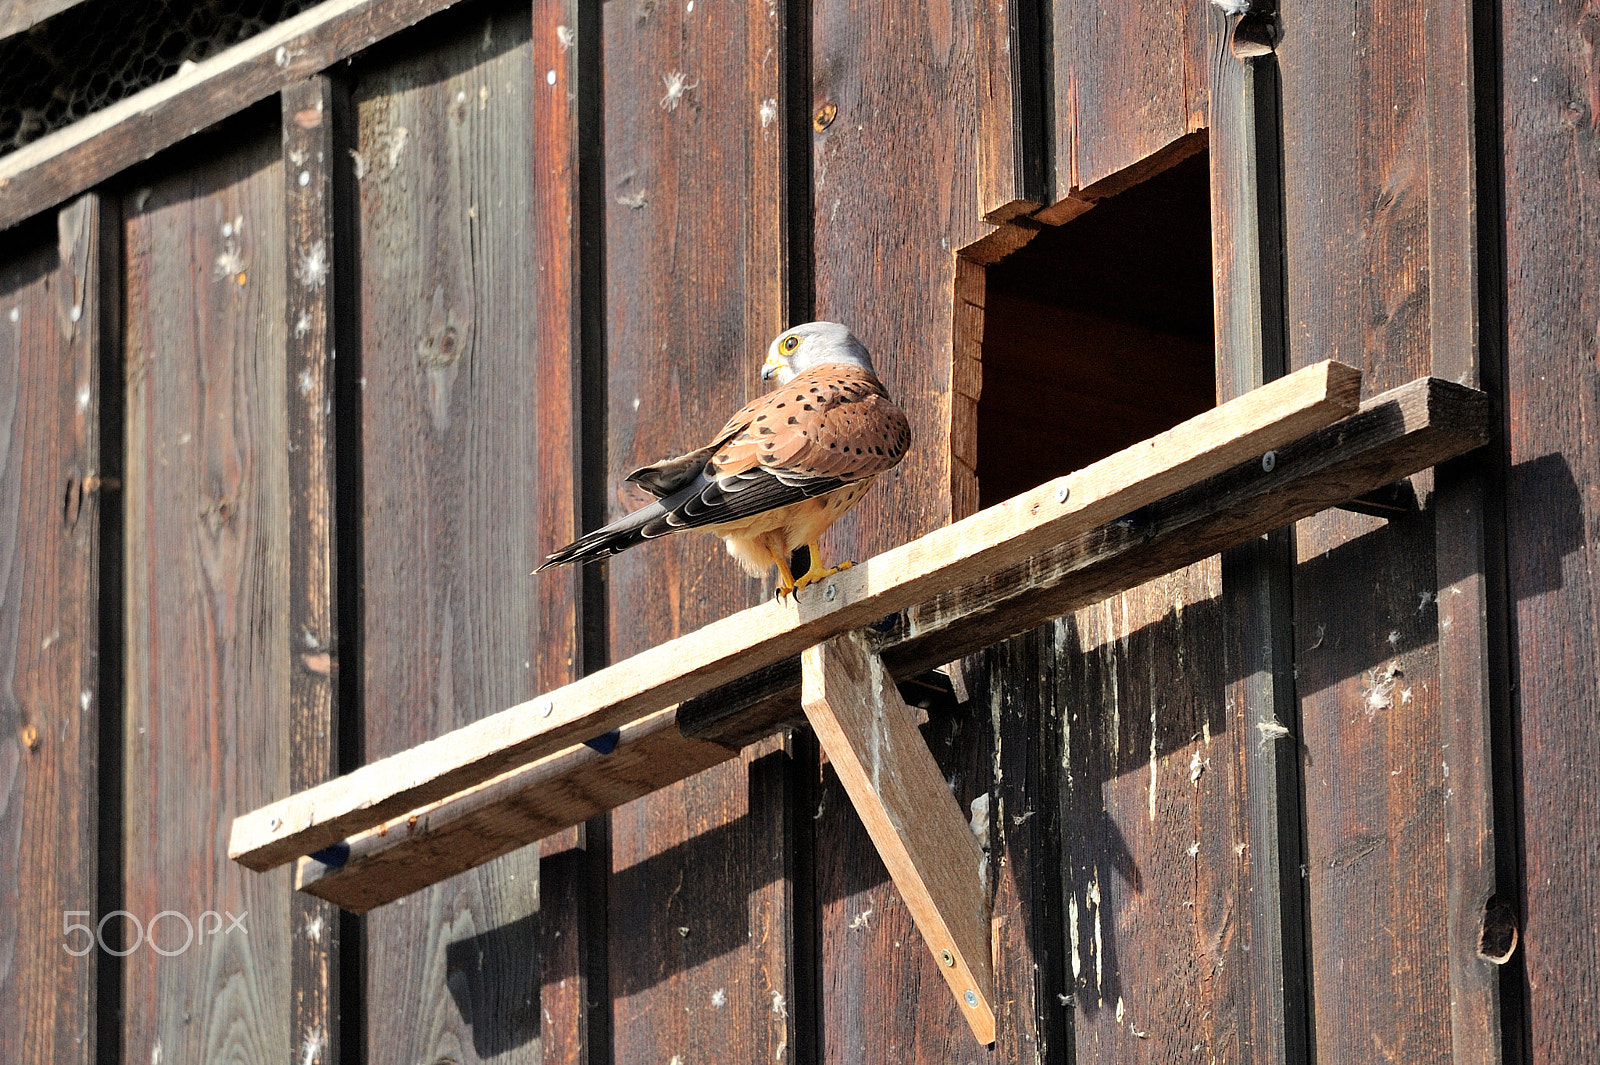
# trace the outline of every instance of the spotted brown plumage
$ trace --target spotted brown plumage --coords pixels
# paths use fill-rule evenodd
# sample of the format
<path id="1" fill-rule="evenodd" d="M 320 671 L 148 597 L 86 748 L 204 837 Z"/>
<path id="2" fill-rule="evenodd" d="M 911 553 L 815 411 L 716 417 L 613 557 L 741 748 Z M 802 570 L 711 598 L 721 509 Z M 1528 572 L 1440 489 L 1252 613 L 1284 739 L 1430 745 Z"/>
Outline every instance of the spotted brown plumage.
<path id="1" fill-rule="evenodd" d="M 564 563 L 593 561 L 681 529 L 705 529 L 723 538 L 730 553 L 754 576 L 777 564 L 780 593 L 795 591 L 850 564 L 824 568 L 817 540 L 823 531 L 856 504 L 877 475 L 898 465 L 911 443 L 909 424 L 877 378 L 865 348 L 847 329 L 834 323 L 818 322 L 795 327 L 776 338 L 769 349 L 762 377 L 776 377 L 781 385 L 739 410 L 703 448 L 636 470 L 627 478 L 658 497 L 658 501 L 585 536 L 549 556 L 539 569 Z M 809 547 L 810 568 L 796 579 L 787 562 L 799 547 Z"/>

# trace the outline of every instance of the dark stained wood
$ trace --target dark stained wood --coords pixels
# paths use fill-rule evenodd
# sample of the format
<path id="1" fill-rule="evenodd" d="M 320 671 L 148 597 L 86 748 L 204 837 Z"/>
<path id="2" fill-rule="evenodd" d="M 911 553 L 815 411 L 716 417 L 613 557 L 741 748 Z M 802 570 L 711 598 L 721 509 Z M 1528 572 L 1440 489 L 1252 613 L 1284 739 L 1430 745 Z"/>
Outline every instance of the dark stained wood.
<path id="1" fill-rule="evenodd" d="M 1538 1064 L 1593 1059 L 1600 1051 L 1600 1036 L 1586 1019 L 1600 1012 L 1600 988 L 1584 975 L 1600 964 L 1600 893 L 1600 787 L 1592 764 L 1600 743 L 1600 590 L 1595 583 L 1596 530 L 1600 528 L 1600 468 L 1595 459 L 1600 410 L 1594 326 L 1599 317 L 1595 220 L 1600 214 L 1600 176 L 1587 164 L 1596 150 L 1593 14 L 1557 4 L 1517 0 L 1500 5 L 1500 127 L 1504 132 L 1504 324 L 1505 426 L 1509 457 L 1504 515 L 1515 708 L 1508 739 L 1516 746 L 1517 785 L 1501 802 L 1518 801 L 1522 823 L 1521 899 L 1515 899 L 1521 920 L 1520 958 L 1514 955 L 1507 974 L 1525 1013 L 1507 1042 Z"/>
<path id="2" fill-rule="evenodd" d="M 184 72 L 105 108 L 0 159 L 0 231 L 74 195 L 245 108 L 449 6 L 455 0 L 331 0 L 256 35 Z"/>
<path id="3" fill-rule="evenodd" d="M 347 163 L 337 152 L 334 136 L 335 88 L 326 76 L 317 76 L 286 88 L 280 96 L 285 210 L 286 425 L 289 489 L 289 629 L 293 643 L 289 670 L 290 786 L 297 791 L 338 774 L 336 575 L 333 384 L 335 265 L 333 189 L 335 169 Z M 335 906 L 297 892 L 291 901 L 291 1046 L 302 1065 L 339 1061 L 339 913 Z"/>
<path id="4" fill-rule="evenodd" d="M 1157 0 L 1129 6 L 1110 0 L 1055 0 L 1053 13 L 1054 101 L 1054 195 L 1060 200 L 1144 159 L 1206 124 L 1210 7 L 1199 0 Z"/>
<path id="5" fill-rule="evenodd" d="M 531 240 L 533 146 L 528 120 L 535 91 L 527 11 L 479 8 L 408 39 L 406 51 L 375 56 L 351 87 L 356 116 L 361 385 L 364 741 L 368 761 L 484 715 L 536 691 L 533 662 L 540 639 L 531 571 L 539 556 L 535 502 L 542 493 L 536 445 L 538 335 L 533 305 L 537 271 Z M 526 850 L 366 918 L 366 1023 L 369 1063 L 538 1059 L 537 854 Z"/>
<path id="6" fill-rule="evenodd" d="M 1236 767 L 1235 832 L 1241 848 L 1237 927 L 1243 952 L 1232 974 L 1244 998 L 1237 1006 L 1237 1061 L 1275 1063 L 1305 1061 L 1309 1051 L 1309 1014 L 1305 976 L 1302 836 L 1298 747 L 1299 720 L 1293 681 L 1292 579 L 1293 531 L 1287 526 L 1223 552 L 1220 607 L 1225 636 L 1227 727 L 1223 737 Z M 1211 25 L 1210 146 L 1218 397 L 1224 401 L 1284 373 L 1282 266 L 1276 70 L 1268 61 L 1239 61 L 1231 45 L 1232 20 L 1213 16 Z"/>
<path id="7" fill-rule="evenodd" d="M 978 120 L 976 160 L 979 202 L 985 221 L 998 224 L 1039 209 L 1048 200 L 1046 165 L 1048 122 L 1045 99 L 1041 17 L 1043 5 L 1032 0 L 980 0 L 972 6 L 973 43 L 978 72 L 973 103 Z"/>
<path id="8" fill-rule="evenodd" d="M 537 444 L 536 536 L 543 552 L 581 536 L 585 464 L 584 437 L 604 430 L 589 423 L 584 388 L 584 315 L 597 319 L 601 309 L 587 304 L 583 293 L 597 291 L 600 263 L 596 248 L 583 249 L 580 225 L 590 233 L 599 228 L 598 204 L 586 201 L 579 186 L 598 157 L 598 100 L 581 104 L 599 70 L 598 4 L 537 0 L 532 6 L 530 49 L 535 88 L 531 101 L 532 208 L 531 233 L 537 266 L 533 295 L 538 344 L 535 393 Z M 543 840 L 539 846 L 539 907 L 537 929 L 541 1055 L 550 1065 L 585 1065 L 608 1061 L 609 1006 L 604 985 L 606 879 L 609 873 L 608 833 L 581 824 Z M 578 678 L 586 663 L 583 629 L 604 620 L 584 617 L 584 574 L 575 568 L 547 572 L 533 581 L 540 639 L 533 658 L 536 689 L 549 690 Z"/>
<path id="9" fill-rule="evenodd" d="M 1296 528 L 1295 645 L 1303 762 L 1310 960 L 1317 1059 L 1354 1060 L 1391 1055 L 1416 1063 L 1444 1060 L 1452 1053 L 1445 797 L 1450 787 L 1441 721 L 1434 515 L 1428 511 L 1387 521 L 1354 514 L 1327 513 Z M 1430 370 L 1429 295 L 1429 180 L 1423 2 L 1392 0 L 1369 13 L 1292 0 L 1281 7 L 1284 36 L 1276 55 L 1281 73 L 1289 367 L 1298 367 L 1315 352 L 1337 351 L 1364 366 L 1368 389 L 1382 389 Z M 1362 98 L 1383 106 L 1350 107 L 1353 84 Z M 1424 499 L 1431 477 L 1416 482 Z"/>
<path id="10" fill-rule="evenodd" d="M 991 233 L 982 216 L 1010 199 L 1030 196 L 1026 178 L 1015 172 L 1015 122 L 1027 120 L 1016 110 L 1015 84 L 995 90 L 1001 68 L 1020 57 L 1003 54 L 1012 12 L 981 2 L 866 10 L 844 0 L 825 0 L 812 6 L 812 107 L 818 114 L 831 105 L 837 115 L 813 135 L 815 317 L 847 323 L 872 352 L 877 370 L 910 419 L 914 443 L 908 458 L 829 533 L 830 551 L 858 560 L 939 527 L 976 503 L 975 487 L 951 447 L 951 421 L 968 405 L 952 394 L 955 252 Z M 824 815 L 817 822 L 816 892 L 821 908 L 819 1061 L 889 1060 L 924 1061 L 974 1054 L 978 1046 L 889 884 L 876 855 L 835 781 L 823 777 Z M 934 748 L 941 765 L 966 764 L 981 729 L 968 730 L 958 750 Z M 907 175 L 915 175 L 916 196 L 906 196 Z M 869 924 L 851 927 L 870 908 Z M 966 790 L 984 786 L 968 777 Z"/>
<path id="11" fill-rule="evenodd" d="M 125 224 L 127 424 L 126 521 L 126 663 L 124 908 L 147 927 L 159 913 L 170 910 L 194 923 L 196 942 L 186 951 L 184 922 L 170 915 L 159 923 L 156 943 L 177 956 L 163 957 L 147 941 L 124 960 L 122 1043 L 125 1060 L 282 1062 L 290 1041 L 290 898 L 286 876 L 244 874 L 226 858 L 225 824 L 242 809 L 284 793 L 290 785 L 289 675 L 289 483 L 285 448 L 285 202 L 279 140 L 276 130 L 238 143 L 213 143 L 217 154 L 200 165 L 158 175 L 132 193 Z M 203 943 L 198 934 L 207 910 L 242 919 L 242 930 L 213 917 Z"/>
<path id="12" fill-rule="evenodd" d="M 787 323 L 786 183 L 783 169 L 788 133 L 786 5 L 625 4 L 603 6 L 606 448 L 603 489 L 608 520 L 643 501 L 622 479 L 633 468 L 696 445 L 760 389 L 757 370 L 767 344 Z M 755 807 L 756 796 L 781 797 L 755 784 L 757 750 L 613 813 L 609 969 L 615 1061 L 784 1060 L 796 1041 L 789 968 L 792 912 L 788 907 L 786 812 Z M 608 655 L 616 661 L 764 598 L 771 584 L 744 576 L 715 539 L 695 535 L 658 542 L 607 563 Z"/>
<path id="13" fill-rule="evenodd" d="M 100 497 L 84 483 L 100 472 L 100 361 L 102 200 L 90 195 L 60 211 L 54 248 L 43 225 L 10 245 L 0 272 L 0 408 L 6 412 L 0 439 L 0 699 L 0 896 L 10 900 L 0 910 L 0 996 L 17 1008 L 0 1030 L 0 1058 L 29 1064 L 95 1061 L 96 957 L 79 931 L 66 938 L 61 921 L 93 925 L 97 916 L 97 727 L 99 703 L 97 589 Z"/>
<path id="14" fill-rule="evenodd" d="M 1505 720 L 1509 704 L 1504 629 L 1506 587 L 1503 556 L 1496 556 L 1504 513 L 1504 443 L 1485 461 L 1446 464 L 1435 473 L 1436 570 L 1438 575 L 1441 739 L 1451 773 L 1446 798 L 1447 921 L 1453 1065 L 1497 1065 L 1503 1059 L 1499 967 L 1479 950 L 1488 905 L 1502 885 L 1496 870 L 1510 868 L 1498 852 L 1511 842 L 1496 839 L 1496 773 L 1510 775 L 1509 751 L 1496 764 L 1492 740 L 1496 720 Z M 1478 78 L 1474 5 L 1449 1 L 1430 5 L 1424 27 L 1428 162 L 1428 310 L 1432 373 L 1481 389 L 1487 376 L 1493 393 L 1502 398 L 1503 382 L 1497 366 L 1485 375 L 1481 344 L 1477 97 L 1489 90 Z"/>

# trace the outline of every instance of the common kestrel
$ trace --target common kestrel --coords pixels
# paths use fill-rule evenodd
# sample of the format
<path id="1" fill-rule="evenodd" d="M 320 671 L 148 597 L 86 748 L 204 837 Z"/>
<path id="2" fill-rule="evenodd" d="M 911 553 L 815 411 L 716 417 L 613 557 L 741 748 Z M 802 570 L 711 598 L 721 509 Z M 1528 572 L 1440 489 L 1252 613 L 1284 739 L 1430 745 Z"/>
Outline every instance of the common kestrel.
<path id="1" fill-rule="evenodd" d="M 780 386 L 743 407 L 703 448 L 635 470 L 627 478 L 657 497 L 657 501 L 581 538 L 549 556 L 538 570 L 571 562 L 590 562 L 622 551 L 642 542 L 684 529 L 703 529 L 722 537 L 731 555 L 754 577 L 777 565 L 780 597 L 851 566 L 824 567 L 818 542 L 821 533 L 858 503 L 875 477 L 900 463 L 911 442 L 909 423 L 876 376 L 868 351 L 846 327 L 832 322 L 811 322 L 783 332 L 769 346 L 761 377 Z M 808 547 L 809 569 L 796 579 L 788 561 L 801 546 Z"/>

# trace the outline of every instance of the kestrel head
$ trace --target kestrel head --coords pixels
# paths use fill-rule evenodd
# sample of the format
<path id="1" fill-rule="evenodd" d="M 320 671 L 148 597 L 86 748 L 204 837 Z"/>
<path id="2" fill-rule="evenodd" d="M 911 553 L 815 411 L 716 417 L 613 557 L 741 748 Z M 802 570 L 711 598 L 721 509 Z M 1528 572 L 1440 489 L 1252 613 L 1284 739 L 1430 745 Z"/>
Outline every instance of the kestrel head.
<path id="1" fill-rule="evenodd" d="M 796 326 L 779 335 L 770 345 L 762 371 L 762 381 L 785 385 L 798 374 L 825 363 L 841 363 L 859 367 L 876 376 L 868 351 L 845 326 L 833 322 L 819 321 Z"/>

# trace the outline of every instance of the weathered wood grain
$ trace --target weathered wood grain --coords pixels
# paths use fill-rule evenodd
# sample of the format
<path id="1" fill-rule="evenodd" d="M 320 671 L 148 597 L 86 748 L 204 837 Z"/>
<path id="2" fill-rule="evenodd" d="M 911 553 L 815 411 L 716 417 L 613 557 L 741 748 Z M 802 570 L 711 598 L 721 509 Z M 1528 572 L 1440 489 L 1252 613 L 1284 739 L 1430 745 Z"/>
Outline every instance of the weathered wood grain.
<path id="1" fill-rule="evenodd" d="M 279 138 L 275 129 L 239 142 L 213 141 L 206 161 L 155 175 L 133 194 L 124 225 L 127 423 L 123 907 L 147 927 L 166 910 L 154 939 L 124 959 L 122 1038 L 125 1060 L 280 1062 L 290 1045 L 291 935 L 287 877 L 244 876 L 226 861 L 223 827 L 236 812 L 290 786 L 290 765 L 289 492 L 285 440 L 285 202 Z M 108 941 L 120 923 L 129 945 L 133 927 L 121 918 L 107 924 Z M 228 919 L 201 918 L 208 911 L 241 919 L 232 932 Z M 195 943 L 187 949 L 184 920 L 194 923 Z"/>
<path id="2" fill-rule="evenodd" d="M 696 445 L 761 388 L 757 367 L 767 344 L 788 322 L 788 122 L 788 4 L 603 4 L 604 205 L 605 235 L 605 466 L 589 465 L 612 519 L 647 499 L 623 480 L 629 470 Z M 786 813 L 755 806 L 754 751 L 612 814 L 609 972 L 615 1061 L 779 1060 L 794 1046 L 797 1019 L 788 1012 L 791 914 L 785 904 Z M 769 584 L 745 576 L 716 542 L 694 535 L 609 560 L 605 571 L 609 659 L 622 659 L 764 599 Z"/>
<path id="3" fill-rule="evenodd" d="M 1292 525 L 1222 553 L 1221 614 L 1228 714 L 1221 742 L 1227 745 L 1237 779 L 1236 836 L 1241 844 L 1237 920 L 1241 964 L 1230 970 L 1242 997 L 1236 1011 L 1237 1061 L 1277 1063 L 1306 1060 L 1309 1043 L 1301 842 L 1303 834 L 1298 751 L 1299 717 L 1293 682 Z M 1282 206 L 1277 71 L 1271 60 L 1240 61 L 1232 49 L 1232 20 L 1213 16 L 1211 28 L 1210 141 L 1213 258 L 1216 265 L 1217 395 L 1226 400 L 1285 372 L 1281 230 Z"/>
<path id="4" fill-rule="evenodd" d="M 1600 317 L 1595 221 L 1600 218 L 1600 177 L 1589 163 L 1597 148 L 1593 12 L 1570 5 L 1516 0 L 1500 5 L 1498 125 L 1504 136 L 1504 337 L 1485 332 L 1486 345 L 1503 342 L 1505 428 L 1509 453 L 1505 513 L 1514 714 L 1504 736 L 1515 746 L 1516 784 L 1499 801 L 1517 804 L 1523 834 L 1520 856 L 1521 898 L 1500 900 L 1521 908 L 1521 946 L 1506 973 L 1523 1012 L 1508 1039 L 1508 1058 L 1544 1064 L 1582 1060 L 1600 1055 L 1600 1035 L 1589 1019 L 1600 1013 L 1600 988 L 1592 978 L 1600 960 L 1600 783 L 1592 766 L 1600 740 L 1600 593 L 1596 583 L 1600 498 L 1600 463 L 1596 462 L 1600 399 L 1595 326 Z"/>
<path id="5" fill-rule="evenodd" d="M 570 543 L 583 533 L 585 465 L 593 466 L 584 443 L 604 433 L 586 396 L 598 383 L 585 380 L 585 369 L 598 361 L 600 352 L 586 352 L 586 331 L 594 331 L 603 260 L 595 235 L 603 230 L 603 210 L 593 192 L 599 185 L 600 102 L 596 99 L 600 69 L 599 3 L 538 0 L 532 6 L 530 49 L 535 88 L 531 100 L 531 232 L 537 268 L 532 297 L 538 340 L 535 402 L 537 457 L 536 537 L 541 546 Z M 584 1065 L 609 1061 L 609 1006 L 604 987 L 606 878 L 609 872 L 607 833 L 580 825 L 544 840 L 540 847 L 537 936 L 541 1055 L 550 1065 Z M 585 573 L 576 568 L 544 574 L 534 585 L 539 641 L 533 660 L 535 688 L 546 691 L 576 679 L 588 663 L 583 632 L 604 623 L 584 609 Z M 351 899 L 340 897 L 340 905 L 356 909 Z"/>
<path id="6" fill-rule="evenodd" d="M 341 278 L 335 273 L 334 172 L 345 163 L 334 138 L 335 85 L 320 75 L 286 88 L 280 95 L 285 212 L 285 381 L 289 503 L 289 631 L 294 642 L 289 675 L 290 787 L 311 787 L 338 774 L 339 739 L 337 693 L 339 650 L 337 644 L 334 431 L 334 296 Z M 291 1047 L 311 1048 L 303 1065 L 339 1061 L 339 917 L 336 907 L 297 893 L 291 900 Z"/>
<path id="7" fill-rule="evenodd" d="M 1054 196 L 1064 199 L 1118 171 L 1132 167 L 1206 124 L 1209 63 L 1209 5 L 1195 0 L 1167 0 L 1129 5 L 1107 0 L 1055 0 L 1052 21 L 1054 100 Z"/>
<path id="8" fill-rule="evenodd" d="M 905 704 L 881 660 L 854 634 L 844 634 L 803 653 L 802 703 L 823 750 L 884 863 L 977 1040 L 985 1046 L 995 1041 L 995 993 L 987 886 L 988 861 L 914 723 L 910 707 Z"/>
<path id="9" fill-rule="evenodd" d="M 101 354 L 103 201 L 90 195 L 60 211 L 54 233 L 41 225 L 9 246 L 0 270 L 0 629 L 0 896 L 8 900 L 0 912 L 0 995 L 16 1008 L 0 1032 L 0 1058 L 24 1063 L 92 1062 L 96 1055 L 96 958 L 80 931 L 65 937 L 63 922 L 89 924 L 96 920 L 98 711 L 100 706 L 97 563 L 102 507 L 86 479 L 100 475 Z"/>
<path id="10" fill-rule="evenodd" d="M 533 155 L 528 119 L 535 90 L 526 10 L 469 10 L 370 59 L 351 85 L 356 124 L 361 380 L 363 738 L 367 758 L 380 758 L 532 694 L 539 631 L 529 573 L 539 557 L 534 501 L 541 495 L 535 433 L 538 336 L 532 307 L 537 268 L 530 239 Z M 366 1023 L 369 1062 L 536 1060 L 539 1025 L 535 952 L 537 854 L 525 851 L 369 917 L 365 924 Z"/>
<path id="11" fill-rule="evenodd" d="M 667 708 L 622 728 L 613 752 L 604 754 L 582 743 L 439 803 L 394 819 L 348 840 L 349 853 L 338 866 L 328 866 L 312 858 L 300 858 L 295 886 L 357 914 L 398 899 L 629 802 L 737 756 L 739 750 L 681 735 L 675 709 Z M 556 844 L 562 851 L 573 845 L 570 839 Z"/>
<path id="12" fill-rule="evenodd" d="M 455 0 L 328 0 L 149 88 L 117 102 L 0 159 L 0 231 L 102 181 L 213 124 L 449 6 Z"/>
<path id="13" fill-rule="evenodd" d="M 1513 765 L 1509 750 L 1494 755 L 1493 731 L 1510 718 L 1505 621 L 1508 601 L 1502 548 L 1506 451 L 1503 439 L 1480 460 L 1442 465 L 1435 476 L 1436 598 L 1441 605 L 1439 632 L 1441 744 L 1449 753 L 1450 786 L 1446 794 L 1447 923 L 1453 1065 L 1499 1065 L 1503 1049 L 1499 967 L 1481 952 L 1482 931 L 1490 901 L 1503 887 L 1505 900 L 1512 896 L 1513 864 L 1495 828 L 1513 821 L 1512 809 L 1495 812 L 1497 788 L 1506 789 Z M 1478 99 L 1489 91 L 1478 69 L 1477 10 L 1468 2 L 1428 4 L 1423 22 L 1428 173 L 1428 331 L 1433 374 L 1483 389 L 1504 402 L 1504 377 L 1494 347 L 1486 369 L 1481 341 L 1478 157 Z"/>
<path id="14" fill-rule="evenodd" d="M 782 660 L 820 641 L 1026 560 L 1061 542 L 1162 499 L 1271 448 L 1284 447 L 1351 410 L 1360 377 L 1338 363 L 1325 363 L 1282 379 L 1078 471 L 915 540 L 829 579 L 834 595 L 823 593 L 755 607 L 649 649 L 565 687 L 237 819 L 231 855 L 251 868 L 270 868 L 409 810 L 487 780 L 500 772 Z"/>
<path id="15" fill-rule="evenodd" d="M 1297 527 L 1294 608 L 1306 821 L 1308 917 L 1317 1058 L 1351 1060 L 1392 1053 L 1413 1062 L 1442 1061 L 1452 1053 L 1447 892 L 1445 741 L 1439 714 L 1438 611 L 1430 597 L 1437 589 L 1433 513 L 1424 511 L 1386 522 L 1352 514 L 1328 513 Z M 1363 364 L 1369 389 L 1383 388 L 1430 371 L 1427 91 L 1424 62 L 1425 5 L 1417 0 L 1392 0 L 1365 12 L 1291 0 L 1280 5 L 1284 35 L 1276 54 L 1282 78 L 1286 278 L 1289 366 L 1299 366 L 1314 351 L 1336 351 Z M 1353 84 L 1364 98 L 1384 106 L 1349 106 Z M 1417 482 L 1424 502 L 1432 478 Z"/>

